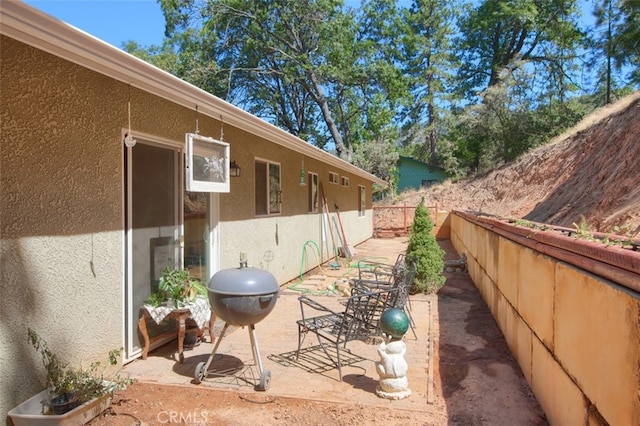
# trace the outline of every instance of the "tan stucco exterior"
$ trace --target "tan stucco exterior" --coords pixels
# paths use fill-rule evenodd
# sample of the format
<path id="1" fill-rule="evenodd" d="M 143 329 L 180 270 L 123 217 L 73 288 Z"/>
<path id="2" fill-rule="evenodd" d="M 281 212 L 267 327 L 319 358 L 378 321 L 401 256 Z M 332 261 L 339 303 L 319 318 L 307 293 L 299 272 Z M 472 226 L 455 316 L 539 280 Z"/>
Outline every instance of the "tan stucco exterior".
<path id="1" fill-rule="evenodd" d="M 348 245 L 354 245 L 372 236 L 372 202 L 371 197 L 372 183 L 360 177 L 347 173 L 319 160 L 255 138 L 248 138 L 235 129 L 231 131 L 224 129 L 224 137 L 231 145 L 232 157 L 242 168 L 240 177 L 231 179 L 231 193 L 220 195 L 221 245 L 225 248 L 221 254 L 221 268 L 237 267 L 240 252 L 247 253 L 250 263 L 256 266 L 264 265 L 282 281 L 295 277 L 299 272 L 303 246 L 308 239 L 314 242 L 322 249 L 321 258 L 327 261 L 327 252 L 322 231 L 322 205 L 319 201 L 317 213 L 309 213 L 308 204 L 309 187 L 306 176 L 311 172 L 317 175 L 330 212 L 333 216 L 338 205 Z M 255 159 L 275 162 L 281 165 L 282 181 L 282 210 L 280 214 L 267 217 L 256 216 L 254 206 Z M 358 186 L 365 186 L 367 196 L 365 216 L 358 216 Z M 349 186 L 329 182 L 330 171 L 349 178 Z M 306 185 L 300 185 L 300 171 L 304 167 Z M 330 236 L 325 236 L 329 243 L 329 255 L 333 252 Z M 273 261 L 265 261 L 266 255 L 273 253 Z M 317 266 L 311 262 L 310 267 Z"/>
<path id="2" fill-rule="evenodd" d="M 519 243 L 517 235 L 513 240 L 494 232 L 491 226 L 482 226 L 453 213 L 450 218 L 452 243 L 458 252 L 467 254 L 469 273 L 499 325 L 512 352 L 551 424 L 568 425 L 602 424 L 602 420 L 611 425 L 640 425 L 640 298 L 637 293 L 613 282 Z"/>
<path id="3" fill-rule="evenodd" d="M 300 169 L 318 173 L 332 214 L 338 204 L 349 245 L 355 245 L 372 236 L 371 191 L 376 178 L 212 96 L 18 2 L 3 2 L 0 47 L 0 194 L 1 278 L 0 419 L 4 419 L 8 410 L 42 389 L 42 363 L 27 341 L 27 326 L 37 331 L 62 358 L 72 363 L 103 361 L 110 350 L 124 346 L 126 173 L 123 135 L 128 127 L 128 103 L 131 107 L 131 129 L 135 137 L 149 138 L 182 147 L 187 132 L 225 140 L 230 146 L 231 158 L 242 167 L 242 175 L 231 179 L 231 192 L 217 195 L 214 214 L 218 218 L 219 268 L 237 267 L 240 251 L 247 253 L 250 264 L 270 270 L 281 284 L 299 275 L 304 242 L 313 240 L 322 248 L 321 213 L 308 213 L 308 186 L 299 186 Z M 257 218 L 254 203 L 254 163 L 257 158 L 276 162 L 281 165 L 282 214 Z M 365 186 L 367 203 L 364 217 L 358 214 L 358 186 Z M 329 170 L 349 179 L 349 187 L 329 183 Z M 310 262 L 301 267 L 313 269 L 316 263 Z"/>
<path id="4" fill-rule="evenodd" d="M 33 372 L 41 369 L 41 361 L 27 344 L 26 328 L 31 327 L 48 340 L 63 358 L 75 362 L 98 359 L 104 361 L 109 350 L 122 347 L 123 218 L 122 213 L 122 149 L 118 142 L 122 125 L 122 104 L 126 92 L 122 86 L 112 84 L 93 73 L 83 72 L 77 67 L 2 36 L 0 65 L 1 121 L 0 230 L 2 237 L 1 281 L 2 293 L 0 303 L 2 314 L 1 336 L 2 413 L 35 392 L 42 384 Z"/>

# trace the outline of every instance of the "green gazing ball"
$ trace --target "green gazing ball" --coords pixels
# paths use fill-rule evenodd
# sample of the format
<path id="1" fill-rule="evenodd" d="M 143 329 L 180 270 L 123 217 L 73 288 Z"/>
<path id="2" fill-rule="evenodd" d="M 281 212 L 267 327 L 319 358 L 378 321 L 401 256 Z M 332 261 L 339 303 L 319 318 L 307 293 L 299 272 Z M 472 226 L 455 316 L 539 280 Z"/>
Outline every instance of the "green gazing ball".
<path id="1" fill-rule="evenodd" d="M 409 318 L 402 309 L 393 308 L 387 310 L 381 315 L 379 324 L 382 331 L 388 335 L 395 338 L 401 338 L 407 331 L 409 327 Z"/>

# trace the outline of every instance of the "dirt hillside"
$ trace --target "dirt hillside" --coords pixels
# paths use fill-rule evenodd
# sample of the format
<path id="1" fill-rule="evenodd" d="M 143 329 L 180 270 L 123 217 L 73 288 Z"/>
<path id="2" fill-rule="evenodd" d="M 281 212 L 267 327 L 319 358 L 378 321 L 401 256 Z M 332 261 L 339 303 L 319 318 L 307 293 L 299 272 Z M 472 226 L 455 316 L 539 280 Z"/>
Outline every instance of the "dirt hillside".
<path id="1" fill-rule="evenodd" d="M 547 144 L 484 176 L 453 184 L 444 184 L 421 191 L 404 194 L 401 201 L 410 204 L 417 204 L 424 195 L 427 206 L 436 204 L 445 210 L 460 210 L 481 212 L 507 218 L 518 218 L 570 228 L 584 216 L 591 231 L 613 232 L 615 226 L 619 227 L 619 234 L 637 237 L 640 233 L 640 91 L 611 105 L 594 112 L 576 126 Z"/>

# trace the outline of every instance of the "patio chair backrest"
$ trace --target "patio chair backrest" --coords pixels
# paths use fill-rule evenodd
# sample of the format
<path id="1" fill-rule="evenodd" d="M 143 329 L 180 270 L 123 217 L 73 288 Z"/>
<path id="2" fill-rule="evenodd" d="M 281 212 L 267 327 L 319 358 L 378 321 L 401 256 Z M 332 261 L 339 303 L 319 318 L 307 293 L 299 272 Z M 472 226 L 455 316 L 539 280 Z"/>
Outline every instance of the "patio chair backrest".
<path id="1" fill-rule="evenodd" d="M 348 341 L 368 338 L 376 336 L 380 334 L 378 323 L 380 317 L 384 311 L 397 303 L 397 297 L 398 291 L 395 287 L 390 289 L 375 291 L 365 291 L 355 294 L 348 298 L 345 309 L 342 315 L 342 319 L 332 333 L 338 335 L 340 340 Z"/>
<path id="2" fill-rule="evenodd" d="M 405 266 L 405 254 L 402 253 L 398 255 L 394 264 L 388 264 L 376 262 L 363 261 L 357 262 L 358 270 L 358 279 L 363 280 L 363 279 L 367 280 L 386 281 L 390 283 L 397 277 L 404 272 Z"/>
<path id="3" fill-rule="evenodd" d="M 395 305 L 392 307 L 403 309 L 406 303 L 408 302 L 410 293 L 417 271 L 416 265 L 412 261 L 406 268 L 403 274 L 400 276 L 398 278 L 394 285 L 397 289 L 397 293 L 395 299 Z"/>

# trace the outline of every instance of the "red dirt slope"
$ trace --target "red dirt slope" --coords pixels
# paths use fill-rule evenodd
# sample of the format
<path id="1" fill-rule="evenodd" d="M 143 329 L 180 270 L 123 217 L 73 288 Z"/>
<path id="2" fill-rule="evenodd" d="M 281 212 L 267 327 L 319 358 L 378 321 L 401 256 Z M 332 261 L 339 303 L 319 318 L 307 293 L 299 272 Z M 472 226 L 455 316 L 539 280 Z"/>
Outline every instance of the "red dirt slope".
<path id="1" fill-rule="evenodd" d="M 446 184 L 406 195 L 403 201 L 409 204 L 417 204 L 423 194 L 427 205 L 437 204 L 442 210 L 459 210 L 476 211 L 508 218 L 518 218 L 559 226 L 570 227 L 581 222 L 581 216 L 585 217 L 590 231 L 613 232 L 615 226 L 619 227 L 618 234 L 636 236 L 640 233 L 640 91 L 593 113 L 572 129 L 549 143 L 482 177 L 453 184 Z"/>

